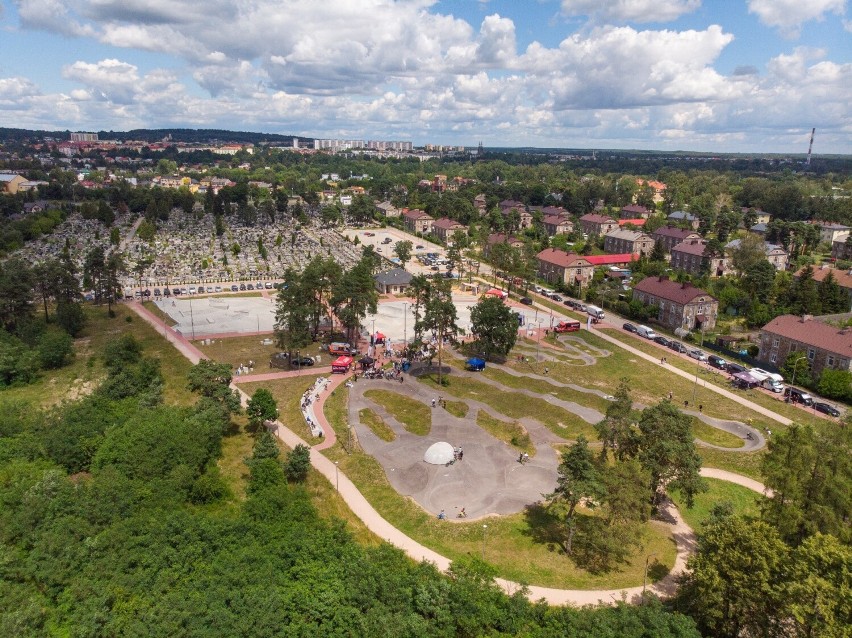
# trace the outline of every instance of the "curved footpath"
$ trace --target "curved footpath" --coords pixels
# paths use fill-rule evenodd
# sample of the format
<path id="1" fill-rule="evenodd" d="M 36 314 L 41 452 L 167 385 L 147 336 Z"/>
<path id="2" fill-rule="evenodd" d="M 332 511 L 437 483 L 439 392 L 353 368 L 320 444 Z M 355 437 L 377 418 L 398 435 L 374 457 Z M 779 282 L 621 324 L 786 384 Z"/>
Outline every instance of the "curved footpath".
<path id="1" fill-rule="evenodd" d="M 320 454 L 320 450 L 332 446 L 337 439 L 332 440 L 334 432 L 320 408 L 316 413 L 328 435 L 324 442 L 311 450 L 311 463 L 337 490 L 348 506 L 374 534 L 401 549 L 413 560 L 430 562 L 443 572 L 449 569 L 451 561 L 409 537 L 386 521 L 361 493 L 352 481 L 328 458 Z M 528 586 L 528 596 L 532 601 L 542 600 L 553 605 L 614 604 L 618 600 L 636 601 L 642 596 L 643 586 L 608 590 L 570 590 L 533 586 Z M 672 534 L 677 544 L 677 554 L 674 566 L 667 576 L 646 588 L 661 596 L 667 596 L 673 593 L 677 578 L 686 567 L 686 561 L 695 544 L 695 534 L 680 516 L 676 508 L 669 503 L 664 508 L 664 516 L 673 521 Z M 182 336 L 163 326 L 156 316 L 136 302 L 129 302 L 130 308 L 157 329 L 162 328 L 166 339 L 194 364 L 206 357 Z M 765 487 L 752 479 L 720 470 L 702 468 L 701 475 L 732 481 L 761 493 L 765 493 Z M 271 429 L 290 449 L 300 444 L 308 446 L 300 437 L 277 421 L 271 425 Z M 510 595 L 523 587 L 518 583 L 498 578 L 494 581 Z M 342 383 L 345 378 L 342 374 L 321 398 L 319 408 L 323 406 L 332 389 Z M 244 405 L 250 397 L 235 384 L 231 385 L 239 392 Z M 622 346 L 638 355 L 650 357 L 627 346 Z M 617 345 L 624 345 L 610 338 Z"/>

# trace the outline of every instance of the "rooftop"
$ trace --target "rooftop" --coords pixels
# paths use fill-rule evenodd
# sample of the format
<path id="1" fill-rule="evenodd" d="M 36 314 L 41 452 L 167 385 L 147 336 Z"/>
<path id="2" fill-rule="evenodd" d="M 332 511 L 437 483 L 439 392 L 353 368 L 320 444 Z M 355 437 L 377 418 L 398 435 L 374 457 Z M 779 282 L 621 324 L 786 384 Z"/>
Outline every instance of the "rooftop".
<path id="1" fill-rule="evenodd" d="M 657 277 L 647 277 L 638 283 L 633 289 L 669 301 L 682 305 L 687 304 L 703 296 L 708 301 L 717 301 L 710 294 L 703 290 L 694 286 L 690 282 L 680 283 L 671 280 L 664 276 Z"/>
<path id="2" fill-rule="evenodd" d="M 847 328 L 841 329 L 808 316 L 802 317 L 791 315 L 782 315 L 777 317 L 763 327 L 763 331 L 790 339 L 794 341 L 848 358 L 852 358 L 852 329 Z"/>
<path id="3" fill-rule="evenodd" d="M 583 257 L 574 253 L 568 253 L 562 250 L 551 248 L 547 248 L 537 254 L 537 258 L 542 261 L 561 267 L 567 267 L 571 266 L 575 267 L 587 265 L 591 263 L 589 257 Z"/>

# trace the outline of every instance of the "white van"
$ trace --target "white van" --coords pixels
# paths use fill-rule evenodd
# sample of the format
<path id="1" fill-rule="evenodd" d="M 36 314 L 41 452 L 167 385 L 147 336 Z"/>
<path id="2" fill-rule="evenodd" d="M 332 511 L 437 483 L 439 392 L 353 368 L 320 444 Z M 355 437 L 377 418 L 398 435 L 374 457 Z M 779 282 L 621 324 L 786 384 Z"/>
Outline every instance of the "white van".
<path id="1" fill-rule="evenodd" d="M 769 373 L 767 378 L 763 380 L 762 385 L 764 388 L 776 393 L 780 393 L 784 391 L 785 387 L 783 384 L 783 378 L 780 374 L 774 373 Z"/>
<path id="2" fill-rule="evenodd" d="M 640 336 L 641 336 L 647 339 L 652 340 L 656 338 L 656 334 L 653 329 L 643 325 L 639 325 L 636 332 Z"/>
<path id="3" fill-rule="evenodd" d="M 591 316 L 597 319 L 601 320 L 605 318 L 605 313 L 603 309 L 589 304 L 586 308 L 587 313 Z"/>

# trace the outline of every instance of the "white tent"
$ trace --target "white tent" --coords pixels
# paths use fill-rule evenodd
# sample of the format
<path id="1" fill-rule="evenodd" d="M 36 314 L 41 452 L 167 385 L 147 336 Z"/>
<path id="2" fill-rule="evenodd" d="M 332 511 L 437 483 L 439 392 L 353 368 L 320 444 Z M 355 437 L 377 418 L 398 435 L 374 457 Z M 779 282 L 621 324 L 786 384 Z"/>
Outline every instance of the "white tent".
<path id="1" fill-rule="evenodd" d="M 454 449 L 452 445 L 446 442 L 437 442 L 428 448 L 424 455 L 424 461 L 431 464 L 444 465 L 454 460 Z"/>

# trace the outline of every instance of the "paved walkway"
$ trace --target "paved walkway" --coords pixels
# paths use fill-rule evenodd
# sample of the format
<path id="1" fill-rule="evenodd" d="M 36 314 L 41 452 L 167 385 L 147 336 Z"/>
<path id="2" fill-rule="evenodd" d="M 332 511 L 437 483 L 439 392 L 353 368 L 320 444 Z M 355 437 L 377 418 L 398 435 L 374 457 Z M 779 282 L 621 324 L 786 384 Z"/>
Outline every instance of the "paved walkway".
<path id="1" fill-rule="evenodd" d="M 394 527 L 380 515 L 348 478 L 340 472 L 336 464 L 321 454 L 318 446 L 310 450 L 312 466 L 335 486 L 346 503 L 368 528 L 379 537 L 401 549 L 413 560 L 431 562 L 443 571 L 449 569 L 451 560 L 424 546 Z M 642 595 L 643 587 L 637 587 L 609 590 L 565 590 L 533 586 L 528 589 L 531 600 L 543 600 L 549 604 L 560 605 L 611 604 L 623 598 L 633 602 Z M 677 576 L 685 569 L 686 560 L 694 546 L 694 535 L 674 507 L 668 506 L 664 510 L 672 522 L 672 533 L 677 543 L 678 551 L 674 567 L 666 577 L 651 586 L 647 589 L 662 596 L 671 595 Z M 165 330 L 166 338 L 176 346 L 181 353 L 194 363 L 203 358 L 202 354 L 184 338 L 173 331 Z M 747 478 L 717 469 L 706 474 L 703 469 L 701 474 L 729 480 L 734 476 L 737 483 L 763 493 L 764 489 L 762 485 Z M 308 444 L 278 421 L 272 425 L 272 431 L 291 448 L 299 444 Z M 158 318 L 137 303 L 131 302 L 130 307 L 153 326 L 162 325 Z M 508 594 L 520 590 L 520 584 L 503 579 L 495 580 Z M 249 396 L 234 384 L 245 405 Z"/>

